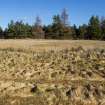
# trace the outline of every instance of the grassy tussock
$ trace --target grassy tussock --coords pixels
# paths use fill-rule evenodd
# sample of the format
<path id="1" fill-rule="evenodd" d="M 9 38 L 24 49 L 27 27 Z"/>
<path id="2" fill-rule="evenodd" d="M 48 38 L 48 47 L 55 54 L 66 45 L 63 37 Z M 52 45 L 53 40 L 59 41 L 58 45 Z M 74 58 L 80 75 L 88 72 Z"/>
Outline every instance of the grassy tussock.
<path id="1" fill-rule="evenodd" d="M 104 48 L 84 49 L 83 47 L 71 48 L 65 48 L 58 50 L 51 50 L 45 51 L 47 50 L 40 51 L 30 50 L 19 48 L 21 49 L 15 48 L 13 48 L 9 47 L 11 48 L 6 48 L 0 49 L 0 95 L 1 93 L 0 100 L 0 105 L 104 105 L 105 99 L 105 50 Z"/>

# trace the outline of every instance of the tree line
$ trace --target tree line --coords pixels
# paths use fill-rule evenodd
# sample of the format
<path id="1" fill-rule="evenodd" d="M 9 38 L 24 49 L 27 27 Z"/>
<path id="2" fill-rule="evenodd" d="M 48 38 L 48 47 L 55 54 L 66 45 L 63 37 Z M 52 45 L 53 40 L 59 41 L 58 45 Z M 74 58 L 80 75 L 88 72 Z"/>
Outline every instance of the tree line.
<path id="1" fill-rule="evenodd" d="M 69 16 L 66 10 L 67 9 L 63 9 L 63 12 L 62 10 L 61 14 L 54 15 L 52 19 L 53 20 L 52 23 L 46 26 L 45 24 L 43 27 L 41 20 L 39 16 L 37 16 L 34 24 L 32 25 L 27 24 L 29 23 L 25 23 L 22 21 L 18 21 L 14 22 L 13 19 L 8 25 L 8 27 L 3 30 L 1 26 L 0 29 L 0 38 L 5 39 L 19 39 L 26 38 L 43 39 L 77 39 L 94 40 L 105 40 L 105 19 L 104 17 L 100 19 L 98 16 L 91 16 L 89 20 L 88 24 L 84 24 L 78 27 L 75 25 L 71 26 L 69 23 Z"/>

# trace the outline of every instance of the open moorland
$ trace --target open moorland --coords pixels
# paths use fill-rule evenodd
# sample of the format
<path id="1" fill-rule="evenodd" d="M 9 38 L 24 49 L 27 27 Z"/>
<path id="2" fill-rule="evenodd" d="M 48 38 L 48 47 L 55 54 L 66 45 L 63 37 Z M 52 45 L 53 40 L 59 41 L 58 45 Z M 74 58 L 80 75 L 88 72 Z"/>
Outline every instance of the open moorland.
<path id="1" fill-rule="evenodd" d="M 29 39 L 25 40 L 21 40 L 15 39 L 17 40 L 0 40 L 0 105 L 105 105 L 105 42 L 103 41 L 97 41 L 79 40 L 81 41 L 75 40 L 33 40 Z"/>

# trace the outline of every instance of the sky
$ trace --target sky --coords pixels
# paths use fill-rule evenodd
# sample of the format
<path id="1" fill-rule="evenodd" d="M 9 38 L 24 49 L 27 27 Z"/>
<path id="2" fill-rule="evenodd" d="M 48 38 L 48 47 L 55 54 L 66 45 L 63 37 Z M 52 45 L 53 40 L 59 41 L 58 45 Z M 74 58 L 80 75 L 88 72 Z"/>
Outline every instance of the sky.
<path id="1" fill-rule="evenodd" d="M 47 25 L 51 23 L 52 23 L 52 16 L 60 13 L 64 9 L 62 8 L 66 8 L 69 15 L 69 21 L 71 25 L 76 24 L 76 25 L 80 25 L 84 23 L 88 23 L 89 18 L 93 15 L 104 16 L 105 16 L 105 0 L 0 0 L 0 26 L 4 27 L 3 28 L 7 27 L 7 26 L 11 19 L 12 20 L 16 21 L 17 20 L 23 20 L 24 22 L 28 22 L 29 24 L 33 24 L 36 16 L 40 16 L 41 20 L 42 18 L 42 23 Z"/>

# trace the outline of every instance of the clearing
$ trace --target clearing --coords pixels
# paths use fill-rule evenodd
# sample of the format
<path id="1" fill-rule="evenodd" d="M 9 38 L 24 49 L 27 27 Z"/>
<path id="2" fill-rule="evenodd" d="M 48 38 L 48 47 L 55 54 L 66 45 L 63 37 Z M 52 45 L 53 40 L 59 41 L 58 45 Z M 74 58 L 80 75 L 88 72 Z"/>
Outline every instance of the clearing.
<path id="1" fill-rule="evenodd" d="M 0 95 L 0 105 L 105 105 L 105 42 L 103 41 L 73 40 L 33 40 L 29 39 L 23 40 L 16 39 L 18 40 L 14 40 L 10 39 L 12 40 L 0 40 Z"/>

